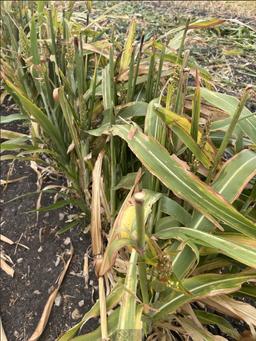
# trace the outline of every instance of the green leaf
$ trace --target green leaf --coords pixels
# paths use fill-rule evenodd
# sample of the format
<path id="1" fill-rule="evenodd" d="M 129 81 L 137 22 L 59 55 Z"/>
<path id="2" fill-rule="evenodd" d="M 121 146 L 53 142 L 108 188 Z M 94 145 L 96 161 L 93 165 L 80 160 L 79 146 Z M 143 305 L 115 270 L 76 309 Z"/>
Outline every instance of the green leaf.
<path id="1" fill-rule="evenodd" d="M 4 78 L 7 88 L 10 93 L 16 97 L 26 113 L 27 113 L 29 117 L 33 117 L 43 129 L 44 131 L 52 141 L 55 145 L 56 148 L 64 160 L 67 160 L 66 150 L 65 145 L 60 132 L 40 109 L 26 97 L 23 94 L 17 87 L 6 78 Z"/>
<path id="2" fill-rule="evenodd" d="M 172 50 L 178 50 L 180 47 L 184 33 L 183 30 L 175 34 L 175 36 L 170 40 L 168 44 L 168 48 L 170 48 Z"/>
<path id="3" fill-rule="evenodd" d="M 70 199 L 66 200 L 60 200 L 53 204 L 49 205 L 48 206 L 33 210 L 27 212 L 34 212 L 36 211 L 41 212 L 45 212 L 61 208 L 71 204 L 77 206 L 79 206 L 79 200 Z"/>
<path id="4" fill-rule="evenodd" d="M 44 10 L 44 8 L 46 1 L 44 0 L 39 0 L 41 1 L 36 1 L 37 7 L 37 11 L 39 15 L 42 15 Z"/>
<path id="5" fill-rule="evenodd" d="M 91 332 L 90 333 L 75 337 L 70 340 L 74 341 L 102 341 L 101 328 L 101 326 L 98 327 L 98 328 Z M 109 315 L 107 320 L 108 330 L 108 335 L 111 336 L 116 332 L 119 314 L 120 308 L 117 308 Z"/>
<path id="6" fill-rule="evenodd" d="M 240 273 L 232 275 L 206 274 L 192 277 L 182 281 L 183 286 L 192 294 L 190 295 L 183 293 L 172 292 L 174 291 L 170 289 L 161 296 L 160 300 L 152 306 L 158 310 L 152 314 L 152 320 L 158 320 L 167 317 L 167 314 L 173 313 L 180 307 L 185 304 L 200 298 L 207 297 L 208 295 L 213 296 L 219 295 L 225 293 L 229 293 L 235 291 L 240 288 L 243 283 L 251 280 L 255 280 L 256 272 L 249 273 Z"/>
<path id="7" fill-rule="evenodd" d="M 168 215 L 177 220 L 185 226 L 189 226 L 191 222 L 192 218 L 192 216 L 180 205 L 174 200 L 163 195 L 160 200 L 160 205 L 159 207 L 160 211 Z"/>
<path id="8" fill-rule="evenodd" d="M 135 317 L 136 311 L 136 299 L 137 277 L 137 263 L 138 255 L 137 251 L 133 249 L 130 258 L 129 265 L 125 281 L 125 290 L 122 299 L 118 323 L 118 330 L 125 330 L 134 329 L 136 321 Z"/>
<path id="9" fill-rule="evenodd" d="M 156 113 L 154 109 L 158 102 L 158 99 L 153 99 L 148 105 L 147 113 L 145 118 L 144 129 L 145 134 L 146 134 L 153 137 L 158 141 L 161 143 L 162 137 L 165 131 L 165 125 L 164 125 L 162 120 Z"/>
<path id="10" fill-rule="evenodd" d="M 68 231 L 70 231 L 70 230 L 78 225 L 80 221 L 80 219 L 75 219 L 77 220 L 72 221 L 69 223 L 65 225 L 57 231 L 57 235 L 59 235 L 63 234 Z"/>
<path id="11" fill-rule="evenodd" d="M 186 200 L 195 208 L 207 216 L 210 215 L 224 222 L 245 235 L 256 237 L 256 225 L 241 214 L 220 195 L 187 170 L 186 166 L 176 157 L 170 156 L 168 151 L 154 139 L 140 132 L 136 127 L 128 125 L 115 125 L 111 130 L 114 135 L 117 135 L 126 140 L 130 148 L 147 169 L 160 180 L 163 184 L 174 192 L 178 196 Z"/>
<path id="12" fill-rule="evenodd" d="M 211 130 L 220 129 L 226 129 L 229 125 L 232 119 L 233 114 L 234 114 L 239 103 L 238 99 L 232 96 L 224 94 L 211 91 L 205 88 L 201 88 L 201 94 L 204 99 L 211 104 L 220 109 L 224 111 L 232 117 L 223 120 L 214 122 L 211 127 Z M 241 114 L 241 118 L 238 122 L 238 126 L 243 130 L 245 136 L 249 136 L 253 143 L 256 143 L 256 117 L 248 108 L 244 108 Z"/>
<path id="13" fill-rule="evenodd" d="M 206 168 L 210 168 L 213 159 L 214 149 L 208 141 L 204 148 L 200 147 L 200 143 L 203 135 L 199 132 L 197 142 L 193 138 L 190 133 L 191 129 L 191 124 L 186 118 L 176 114 L 167 109 L 164 108 L 159 105 L 154 106 L 156 112 L 164 121 L 174 132 L 187 147 L 195 156 Z"/>
<path id="14" fill-rule="evenodd" d="M 1 138 L 4 139 L 12 140 L 20 138 L 25 138 L 25 140 L 27 140 L 31 137 L 29 135 L 21 133 L 14 131 L 7 130 L 5 129 L 1 129 Z"/>
<path id="15" fill-rule="evenodd" d="M 121 178 L 119 182 L 114 188 L 115 190 L 122 189 L 129 189 L 133 186 L 136 176 L 137 173 L 135 172 L 131 173 L 129 173 Z"/>
<path id="16" fill-rule="evenodd" d="M 238 296 L 239 294 L 241 295 L 245 295 L 253 298 L 256 299 L 256 293 L 255 286 L 251 286 L 245 285 L 246 286 L 242 286 L 242 288 L 237 292 Z"/>
<path id="17" fill-rule="evenodd" d="M 27 120 L 28 118 L 28 117 L 22 114 L 10 114 L 12 115 L 2 116 L 1 117 L 1 124 L 4 124 L 9 123 L 14 121 L 23 120 Z"/>
<path id="18" fill-rule="evenodd" d="M 236 155 L 225 164 L 213 182 L 212 187 L 215 191 L 221 194 L 228 202 L 232 203 L 239 195 L 245 186 L 256 173 L 255 165 L 256 155 L 253 151 L 245 150 Z M 180 278 L 184 276 L 191 268 L 194 264 L 195 258 L 189 247 L 185 247 L 180 254 L 175 257 L 173 261 L 173 268 L 176 275 Z M 197 212 L 193 216 L 193 218 L 189 226 L 194 229 L 209 232 L 214 231 L 214 225 L 203 215 Z"/>
<path id="19" fill-rule="evenodd" d="M 155 225 L 155 229 L 154 227 L 155 232 L 157 232 L 163 229 L 169 228 L 172 227 L 176 227 L 181 225 L 178 221 L 173 218 L 169 217 L 171 216 L 166 216 L 168 217 L 165 217 L 158 219 Z"/>
<path id="20" fill-rule="evenodd" d="M 197 310 L 195 309 L 194 311 L 197 317 L 201 323 L 208 325 L 217 325 L 223 333 L 224 333 L 230 336 L 235 339 L 239 339 L 239 334 L 235 328 L 224 318 L 213 313 L 207 312 L 208 311 Z"/>
<path id="21" fill-rule="evenodd" d="M 37 65 L 40 64 L 40 58 L 38 50 L 37 41 L 37 29 L 35 21 L 35 16 L 33 16 L 31 20 L 31 27 L 30 36 L 31 50 L 31 54 L 33 58 L 33 63 Z"/>
<path id="22" fill-rule="evenodd" d="M 103 105 L 105 110 L 107 110 L 113 108 L 114 103 L 113 101 L 112 84 L 110 68 L 110 66 L 109 64 L 103 69 L 102 74 L 102 87 Z"/>
<path id="23" fill-rule="evenodd" d="M 166 127 L 164 123 L 161 118 L 157 116 L 155 112 L 154 107 L 158 101 L 158 99 L 153 99 L 148 105 L 147 113 L 145 118 L 144 125 L 144 132 L 149 136 L 151 136 L 163 145 L 165 145 L 166 135 Z M 148 172 L 146 172 L 145 176 L 144 176 L 147 187 L 151 189 L 151 190 L 158 191 L 159 187 L 159 180 L 154 177 L 153 175 Z"/>
<path id="24" fill-rule="evenodd" d="M 21 143 L 24 142 L 24 138 L 23 137 L 21 138 L 8 140 L 2 143 L 0 143 L 0 147 L 1 153 L 6 152 L 4 151 L 17 150 L 22 150 L 20 149 L 27 150 L 32 150 L 35 148 L 31 145 Z M 26 137 L 25 140 L 27 140 Z"/>
<path id="25" fill-rule="evenodd" d="M 252 268 L 256 268 L 256 250 L 252 248 L 239 245 L 223 238 L 190 228 L 182 227 L 174 227 L 167 229 L 156 232 L 156 236 L 162 239 L 170 239 L 168 238 L 180 239 L 186 242 L 192 240 L 194 243 L 208 247 L 212 247 L 216 248 L 219 252 L 224 254 Z"/>
<path id="26" fill-rule="evenodd" d="M 143 102 L 140 101 L 136 102 L 131 102 L 121 106 L 115 107 L 115 109 L 117 117 L 119 116 L 124 119 L 126 119 L 138 116 L 146 116 L 148 104 L 148 103 Z"/>

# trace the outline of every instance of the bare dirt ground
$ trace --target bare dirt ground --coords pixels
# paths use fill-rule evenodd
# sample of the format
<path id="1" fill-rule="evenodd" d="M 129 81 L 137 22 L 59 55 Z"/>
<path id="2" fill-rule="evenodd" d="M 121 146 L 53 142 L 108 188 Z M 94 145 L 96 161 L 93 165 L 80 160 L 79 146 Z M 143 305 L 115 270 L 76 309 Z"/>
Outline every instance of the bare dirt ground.
<path id="1" fill-rule="evenodd" d="M 62 209 L 41 213 L 37 223 L 36 212 L 28 212 L 34 209 L 38 194 L 30 195 L 25 194 L 36 192 L 37 188 L 36 184 L 37 178 L 36 174 L 30 167 L 28 162 L 15 161 L 11 179 L 22 178 L 22 180 L 0 187 L 1 201 L 1 234 L 19 244 L 9 245 L 1 241 L 0 250 L 9 256 L 13 262 L 14 276 L 13 278 L 0 270 L 1 317 L 5 332 L 9 341 L 20 340 L 27 340 L 32 334 L 38 322 L 51 291 L 63 268 L 62 258 L 65 252 L 70 249 L 72 243 L 74 250 L 74 255 L 61 287 L 50 317 L 47 327 L 40 340 L 50 341 L 56 339 L 63 332 L 79 321 L 85 312 L 94 304 L 97 297 L 97 287 L 91 260 L 90 262 L 88 284 L 86 288 L 83 273 L 84 253 L 90 254 L 90 239 L 88 234 L 84 234 L 82 226 L 76 228 L 71 231 L 59 236 L 56 232 L 62 227 L 70 211 Z M 1 161 L 1 178 L 6 179 L 11 163 L 7 161 Z M 16 123 L 3 126 L 7 129 L 22 132 L 26 131 L 25 125 Z M 43 195 L 41 204 L 43 207 L 53 203 L 52 194 Z M 55 179 L 47 178 L 44 185 L 61 183 L 64 179 Z M 2 105 L 1 115 L 5 115 L 8 109 Z M 20 196 L 17 200 L 9 201 Z M 19 242 L 27 247 L 20 246 Z M 93 322 L 90 327 L 94 326 Z"/>

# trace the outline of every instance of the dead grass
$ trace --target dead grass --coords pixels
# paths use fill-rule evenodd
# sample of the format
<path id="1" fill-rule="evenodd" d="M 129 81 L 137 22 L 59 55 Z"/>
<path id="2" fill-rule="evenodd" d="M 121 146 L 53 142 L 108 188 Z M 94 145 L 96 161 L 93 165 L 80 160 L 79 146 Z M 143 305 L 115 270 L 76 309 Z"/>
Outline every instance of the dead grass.
<path id="1" fill-rule="evenodd" d="M 245 16 L 251 18 L 255 18 L 256 14 L 256 1 L 252 0 L 253 1 L 170 1 L 181 8 L 188 9 L 192 9 L 200 11 L 206 11 L 211 14 L 214 14 L 219 16 L 223 16 L 223 15 L 232 17 L 237 16 Z M 167 2 L 162 0 L 161 3 L 165 3 Z"/>

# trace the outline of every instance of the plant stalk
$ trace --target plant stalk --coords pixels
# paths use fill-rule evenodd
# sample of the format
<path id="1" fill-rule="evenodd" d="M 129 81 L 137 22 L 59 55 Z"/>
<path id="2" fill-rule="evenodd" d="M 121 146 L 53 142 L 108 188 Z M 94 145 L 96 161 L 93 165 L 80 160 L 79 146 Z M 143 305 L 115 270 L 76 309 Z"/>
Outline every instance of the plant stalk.
<path id="1" fill-rule="evenodd" d="M 249 97 L 249 91 L 251 90 L 252 86 L 247 86 L 244 92 L 240 102 L 234 114 L 231 122 L 225 134 L 220 147 L 215 158 L 212 166 L 210 170 L 209 171 L 206 181 L 208 183 L 210 183 L 214 175 L 220 161 L 231 137 L 237 123 L 244 107 Z"/>
<path id="2" fill-rule="evenodd" d="M 189 28 L 190 19 L 189 17 L 186 21 L 186 22 L 183 35 L 182 38 L 182 39 L 178 53 L 177 60 L 177 61 L 181 58 L 183 50 L 184 50 L 186 36 Z"/>
<path id="3" fill-rule="evenodd" d="M 101 327 L 101 331 L 102 341 L 106 341 L 109 340 L 108 336 L 107 319 L 106 300 L 104 284 L 104 279 L 102 276 L 98 278 L 99 290 L 99 297 L 100 313 L 100 317 L 101 321 L 100 323 Z"/>
<path id="4" fill-rule="evenodd" d="M 138 262 L 138 268 L 140 281 L 140 285 L 143 301 L 145 304 L 149 303 L 148 287 L 146 271 L 146 266 L 144 262 L 143 257 L 145 245 L 145 234 L 144 213 L 144 199 L 145 195 L 143 192 L 139 192 L 134 195 L 136 212 L 137 234 L 137 241 L 138 247 L 140 252 Z"/>

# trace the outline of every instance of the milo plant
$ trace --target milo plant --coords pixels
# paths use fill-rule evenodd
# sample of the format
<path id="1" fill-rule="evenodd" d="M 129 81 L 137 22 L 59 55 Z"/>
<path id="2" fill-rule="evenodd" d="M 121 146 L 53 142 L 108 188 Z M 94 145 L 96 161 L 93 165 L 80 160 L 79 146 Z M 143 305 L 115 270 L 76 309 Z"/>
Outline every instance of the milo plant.
<path id="1" fill-rule="evenodd" d="M 82 25 L 71 21 L 70 19 L 72 12 L 64 10 L 60 18 L 56 8 L 43 6 L 38 2 L 37 12 L 23 4 L 18 5 L 20 18 L 14 10 L 5 11 L 2 29 L 8 37 L 11 44 L 5 47 L 2 55 L 3 61 L 2 76 L 8 91 L 21 108 L 22 116 L 8 118 L 14 120 L 22 118 L 30 122 L 30 135 L 24 140 L 10 140 L 2 146 L 2 151 L 15 150 L 19 152 L 18 157 L 31 155 L 32 160 L 38 153 L 47 155 L 52 161 L 51 165 L 57 173 L 64 174 L 69 184 L 69 189 L 77 199 L 76 203 L 87 212 L 90 198 L 89 188 L 91 168 L 90 143 L 86 131 L 91 127 L 93 114 L 100 104 L 95 95 L 97 82 L 98 60 L 90 53 L 83 55 L 83 44 L 90 38 L 82 32 Z M 20 22 L 25 16 L 26 22 Z"/>
<path id="2" fill-rule="evenodd" d="M 120 181 L 120 188 L 130 189 L 120 208 L 109 234 L 108 243 L 104 252 L 101 248 L 97 272 L 100 278 L 105 278 L 105 284 L 116 282 L 111 292 L 107 297 L 100 295 L 100 300 L 84 317 L 80 322 L 62 336 L 58 340 L 100 340 L 104 338 L 140 340 L 143 334 L 148 340 L 158 340 L 164 337 L 174 341 L 178 335 L 184 340 L 188 334 L 194 340 L 214 340 L 215 336 L 205 327 L 209 324 L 216 324 L 223 334 L 239 340 L 239 332 L 223 317 L 223 313 L 245 321 L 254 336 L 256 323 L 255 316 L 255 308 L 247 303 L 237 301 L 232 294 L 255 296 L 256 232 L 255 218 L 252 213 L 256 171 L 255 167 L 256 155 L 251 147 L 236 152 L 236 129 L 242 121 L 244 132 L 254 117 L 245 107 L 245 101 L 251 91 L 248 87 L 240 101 L 232 97 L 216 93 L 203 88 L 195 88 L 194 104 L 198 101 L 199 94 L 230 115 L 225 122 L 216 121 L 211 124 L 222 124 L 224 136 L 219 148 L 213 145 L 210 138 L 211 130 L 206 138 L 198 124 L 194 135 L 195 115 L 201 115 L 200 105 L 194 105 L 192 111 L 192 126 L 188 116 L 176 114 L 169 109 L 153 102 L 147 115 L 154 115 L 155 119 L 150 121 L 153 126 L 148 131 L 157 132 L 157 124 L 165 125 L 177 135 L 177 141 L 183 151 L 179 158 L 167 150 L 170 131 L 166 135 L 166 139 L 158 139 L 156 135 L 143 133 L 143 126 L 134 123 L 114 124 L 103 133 L 123 139 L 145 169 L 131 174 Z M 80 329 L 91 317 L 100 316 L 106 329 L 99 328 L 91 333 L 74 337 Z M 227 161 L 214 159 L 221 153 L 227 137 L 232 146 L 233 156 Z M 187 149 L 192 154 L 192 158 L 197 160 L 196 171 L 193 165 L 184 161 Z M 245 132 L 242 137 L 248 142 L 248 136 Z M 154 184 L 158 190 L 152 190 L 152 178 Z M 256 136 L 250 133 L 253 142 Z M 213 308 L 215 312 L 209 312 L 209 308 Z M 209 180 L 211 173 L 214 180 Z M 228 106 L 231 110 L 225 111 Z"/>
<path id="3" fill-rule="evenodd" d="M 243 320 L 248 324 L 251 334 L 255 335 L 255 308 L 247 303 L 237 301 L 234 294 L 255 297 L 256 231 L 254 208 L 255 196 L 256 155 L 254 150 L 256 121 L 254 115 L 244 106 L 252 90 L 249 86 L 239 100 L 231 96 L 218 93 L 201 86 L 203 82 L 199 69 L 195 73 L 195 88 L 187 88 L 187 66 L 192 64 L 186 51 L 180 55 L 179 69 L 181 78 L 176 83 L 172 73 L 167 74 L 151 85 L 149 77 L 144 86 L 139 75 L 135 89 L 139 89 L 139 98 L 147 102 L 144 111 L 141 103 L 128 105 L 130 116 L 118 111 L 126 92 L 134 101 L 133 92 L 124 84 L 114 84 L 113 75 L 117 61 L 113 61 L 110 53 L 110 63 L 105 69 L 106 77 L 103 81 L 103 101 L 110 114 L 109 119 L 98 128 L 90 131 L 93 136 L 108 136 L 110 146 L 105 148 L 111 163 L 109 172 L 98 171 L 97 180 L 98 185 L 97 206 L 93 206 L 98 218 L 91 221 L 93 227 L 92 243 L 100 246 L 95 253 L 96 272 L 99 279 L 99 301 L 86 313 L 81 321 L 59 338 L 60 341 L 75 340 L 105 340 L 109 338 L 115 340 L 137 340 L 186 339 L 188 335 L 194 340 L 215 340 L 216 336 L 207 329 L 207 325 L 217 325 L 222 334 L 239 340 L 239 333 L 222 314 Z M 160 54 L 156 52 L 158 45 L 152 41 L 153 51 L 146 65 L 153 78 L 156 72 L 150 71 L 155 61 L 164 70 L 171 55 L 163 49 Z M 132 77 L 137 75 L 137 67 L 133 65 L 137 47 L 129 49 L 127 44 L 120 61 L 129 60 L 126 65 L 128 85 L 133 84 Z M 101 324 L 94 332 L 76 336 L 84 324 L 91 318 L 100 316 Z M 104 207 L 106 219 L 110 225 L 106 247 L 101 243 L 101 222 L 100 207 Z M 111 210 L 100 193 L 100 181 L 111 184 L 104 187 L 112 191 Z M 151 88 L 160 83 L 164 88 L 156 98 Z M 148 49 L 139 47 L 137 56 L 148 53 Z M 227 162 L 224 157 L 228 147 L 230 157 Z M 128 43 L 133 29 L 132 22 L 128 33 Z M 226 340 L 225 336 L 217 336 L 221 339 Z"/>
<path id="4" fill-rule="evenodd" d="M 60 13 L 53 7 L 37 4 L 37 11 L 34 6 L 28 11 L 21 6 L 21 10 L 29 14 L 20 16 L 8 7 L 3 28 L 11 43 L 4 50 L 2 75 L 6 88 L 22 111 L 21 118 L 30 121 L 31 134 L 24 137 L 5 134 L 7 140 L 2 146 L 4 151 L 17 150 L 17 158 L 28 157 L 34 160 L 37 154 L 38 162 L 49 164 L 68 179 L 67 203 L 73 202 L 85 211 L 91 206 L 91 233 L 95 270 L 99 283 L 99 301 L 86 313 L 81 321 L 60 337 L 60 341 L 75 340 L 136 340 L 187 339 L 188 334 L 193 340 L 215 340 L 215 336 L 207 329 L 207 325 L 216 324 L 223 334 L 238 339 L 240 335 L 222 314 L 245 320 L 254 336 L 256 324 L 256 309 L 247 303 L 236 301 L 235 294 L 255 297 L 256 259 L 255 191 L 256 157 L 254 145 L 256 141 L 256 118 L 245 106 L 252 90 L 249 86 L 240 99 L 211 90 L 210 75 L 196 64 L 186 49 L 186 37 L 192 30 L 212 27 L 224 21 L 215 19 L 209 21 L 190 23 L 178 28 L 173 39 L 169 39 L 169 32 L 164 37 L 166 43 L 154 37 L 146 41 L 143 33 L 137 39 L 136 22 L 132 20 L 127 31 L 126 38 L 121 47 L 112 27 L 105 36 L 103 30 L 94 27 L 89 14 L 85 16 L 72 12 L 72 6 Z M 82 326 L 90 319 L 100 316 L 101 322 L 96 331 L 83 335 L 79 335 Z M 107 242 L 102 237 L 103 225 L 107 233 Z M 14 63 L 14 55 L 20 64 Z M 15 157 L 9 154 L 6 159 Z"/>

